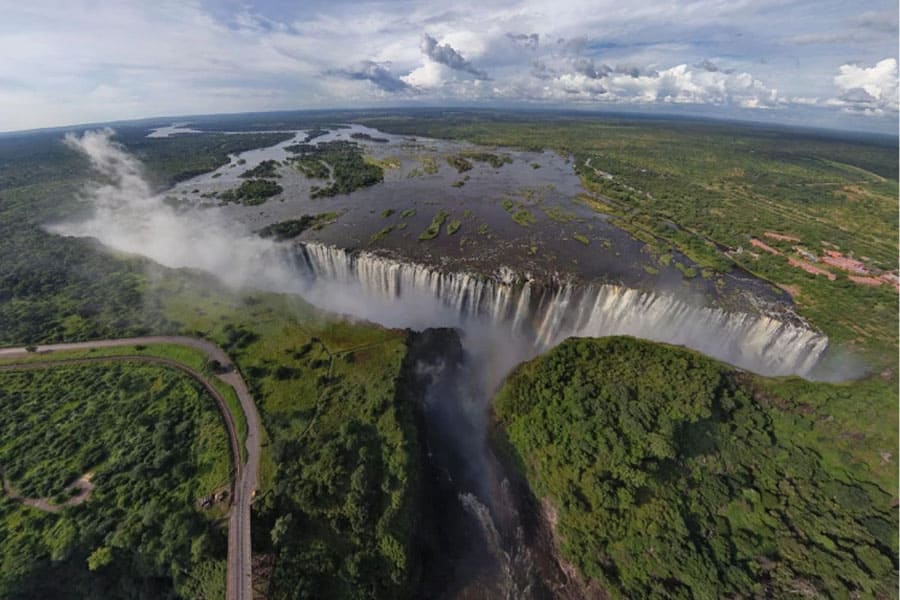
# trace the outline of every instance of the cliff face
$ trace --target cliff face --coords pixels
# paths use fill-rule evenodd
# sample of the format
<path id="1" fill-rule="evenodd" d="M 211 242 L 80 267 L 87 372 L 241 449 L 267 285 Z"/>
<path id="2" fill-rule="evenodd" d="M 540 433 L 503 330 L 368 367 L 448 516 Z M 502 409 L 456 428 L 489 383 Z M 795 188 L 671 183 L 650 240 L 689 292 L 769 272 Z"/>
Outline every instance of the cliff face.
<path id="1" fill-rule="evenodd" d="M 627 335 L 689 347 L 742 368 L 767 375 L 808 375 L 828 345 L 827 338 L 798 319 L 765 312 L 732 312 L 716 306 L 691 303 L 674 295 L 610 284 L 576 282 L 565 280 L 539 282 L 506 269 L 487 275 L 445 270 L 421 264 L 400 261 L 367 252 L 354 252 L 318 244 L 298 245 L 295 258 L 297 267 L 308 279 L 352 285 L 366 296 L 390 302 L 402 302 L 405 298 L 430 299 L 455 314 L 460 323 L 481 320 L 492 326 L 498 326 L 534 345 L 538 353 L 571 336 L 596 337 L 611 335 Z"/>

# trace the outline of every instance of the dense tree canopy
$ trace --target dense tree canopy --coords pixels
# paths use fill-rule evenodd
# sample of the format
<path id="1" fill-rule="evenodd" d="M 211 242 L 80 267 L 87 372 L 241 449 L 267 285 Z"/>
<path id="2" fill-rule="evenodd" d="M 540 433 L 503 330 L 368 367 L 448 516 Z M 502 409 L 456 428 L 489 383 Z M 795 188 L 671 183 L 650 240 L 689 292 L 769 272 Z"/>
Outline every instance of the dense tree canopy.
<path id="1" fill-rule="evenodd" d="M 824 462 L 815 448 L 794 442 L 777 421 L 793 417 L 755 402 L 753 380 L 692 351 L 626 338 L 569 340 L 545 356 L 519 367 L 498 395 L 494 409 L 510 443 L 512 456 L 519 462 L 535 494 L 558 511 L 557 533 L 563 554 L 587 579 L 594 580 L 616 597 L 642 598 L 809 597 L 896 596 L 897 556 L 896 519 L 890 496 L 868 481 L 859 480 Z"/>
<path id="2" fill-rule="evenodd" d="M 170 369 L 126 363 L 103 365 L 60 367 L 44 371 L 0 372 L 0 466 L 5 482 L 26 498 L 45 498 L 58 505 L 70 497 L 69 484 L 86 473 L 93 473 L 93 490 L 86 502 L 49 514 L 0 495 L 0 598 L 221 598 L 224 593 L 226 537 L 216 520 L 223 509 L 199 510 L 198 499 L 229 486 L 228 439 L 214 402 L 191 378 Z"/>

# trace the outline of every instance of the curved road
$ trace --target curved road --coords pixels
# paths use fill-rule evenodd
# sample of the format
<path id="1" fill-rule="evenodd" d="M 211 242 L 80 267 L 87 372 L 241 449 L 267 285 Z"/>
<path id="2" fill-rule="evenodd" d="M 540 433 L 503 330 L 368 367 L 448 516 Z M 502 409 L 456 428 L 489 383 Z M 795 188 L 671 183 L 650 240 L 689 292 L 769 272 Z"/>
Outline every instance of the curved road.
<path id="1" fill-rule="evenodd" d="M 177 368 L 189 374 L 202 383 L 217 401 L 228 426 L 236 468 L 232 510 L 229 523 L 228 548 L 227 600 L 252 600 L 251 544 L 250 529 L 251 506 L 257 483 L 260 453 L 259 420 L 255 405 L 244 381 L 225 352 L 212 342 L 198 338 L 179 336 L 147 336 L 140 337 L 62 344 L 41 345 L 36 348 L 36 353 L 47 353 L 55 351 L 104 348 L 138 345 L 161 344 L 173 344 L 189 347 L 203 352 L 208 359 L 217 361 L 228 371 L 216 376 L 235 390 L 247 423 L 247 435 L 246 439 L 247 461 L 241 465 L 239 443 L 231 415 L 223 398 L 209 382 L 206 376 L 180 363 L 169 359 L 147 355 L 131 355 L 115 357 L 94 357 L 36 363 L 21 363 L 5 366 L 5 368 L 37 368 L 68 363 L 93 362 L 116 360 L 142 360 L 160 363 Z M 0 358 L 11 358 L 33 356 L 35 352 L 28 352 L 25 347 L 0 349 Z"/>

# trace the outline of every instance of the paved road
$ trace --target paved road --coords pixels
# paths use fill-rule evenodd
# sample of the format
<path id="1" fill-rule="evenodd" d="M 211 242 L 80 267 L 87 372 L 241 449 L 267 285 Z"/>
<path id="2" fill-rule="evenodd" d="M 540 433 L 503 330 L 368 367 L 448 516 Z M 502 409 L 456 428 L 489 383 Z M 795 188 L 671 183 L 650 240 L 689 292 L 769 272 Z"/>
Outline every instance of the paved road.
<path id="1" fill-rule="evenodd" d="M 169 359 L 143 355 L 121 357 L 115 360 L 150 360 L 173 366 L 192 375 L 201 382 L 217 401 L 229 427 L 229 435 L 232 440 L 232 450 L 236 455 L 236 477 L 229 526 L 227 592 L 227 600 L 252 600 L 251 544 L 250 529 L 251 504 L 257 485 L 260 452 L 259 419 L 254 402 L 244 381 L 225 352 L 213 343 L 199 338 L 176 336 L 149 336 L 142 337 L 37 346 L 36 353 L 50 353 L 57 351 L 157 344 L 175 344 L 200 350 L 211 360 L 215 360 L 229 370 L 217 377 L 234 388 L 241 405 L 247 425 L 247 435 L 246 439 L 247 461 L 241 465 L 239 448 L 233 421 L 223 399 L 203 374 Z M 24 347 L 0 349 L 0 358 L 11 358 L 33 356 Z M 110 359 L 101 357 L 75 360 L 66 362 L 90 362 Z M 33 363 L 20 365 L 24 367 L 37 368 Z M 63 361 L 52 361 L 58 364 Z"/>

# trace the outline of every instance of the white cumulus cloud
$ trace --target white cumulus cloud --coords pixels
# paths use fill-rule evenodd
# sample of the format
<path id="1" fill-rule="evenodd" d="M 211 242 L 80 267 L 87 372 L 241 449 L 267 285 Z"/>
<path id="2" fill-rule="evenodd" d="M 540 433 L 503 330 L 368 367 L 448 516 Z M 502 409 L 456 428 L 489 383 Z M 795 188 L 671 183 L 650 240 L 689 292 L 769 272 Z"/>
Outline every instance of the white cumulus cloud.
<path id="1" fill-rule="evenodd" d="M 841 96 L 832 103 L 842 105 L 849 109 L 878 114 L 898 111 L 898 64 L 895 58 L 885 58 L 868 68 L 853 64 L 842 65 L 839 69 L 839 74 L 834 77 L 834 82 L 842 92 Z"/>

